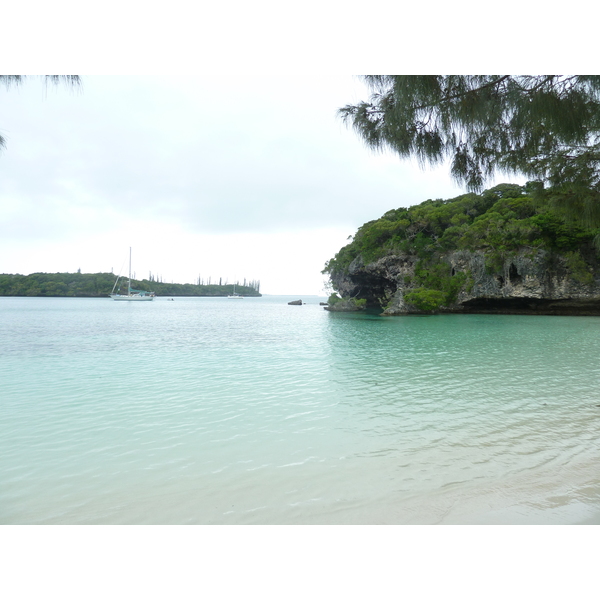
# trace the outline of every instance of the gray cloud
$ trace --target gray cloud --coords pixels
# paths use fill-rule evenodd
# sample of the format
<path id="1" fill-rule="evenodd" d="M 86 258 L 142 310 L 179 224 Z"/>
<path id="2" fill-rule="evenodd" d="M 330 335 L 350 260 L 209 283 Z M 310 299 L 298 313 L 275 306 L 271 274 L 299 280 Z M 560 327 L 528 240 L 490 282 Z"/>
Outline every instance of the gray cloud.
<path id="1" fill-rule="evenodd" d="M 16 91 L 2 92 L 4 123 L 8 145 L 0 161 L 1 197 L 27 197 L 42 210 L 51 210 L 56 199 L 63 199 L 75 207 L 89 204 L 140 217 L 175 219 L 201 232 L 273 231 L 292 228 L 360 223 L 393 207 L 411 201 L 410 181 L 402 181 L 402 164 L 367 168 L 369 153 L 337 119 L 334 111 L 346 101 L 344 82 L 349 89 L 351 79 L 282 81 L 277 79 L 205 81 L 198 79 L 182 83 L 154 78 L 88 77 L 81 93 L 52 88 L 44 99 L 32 83 Z"/>

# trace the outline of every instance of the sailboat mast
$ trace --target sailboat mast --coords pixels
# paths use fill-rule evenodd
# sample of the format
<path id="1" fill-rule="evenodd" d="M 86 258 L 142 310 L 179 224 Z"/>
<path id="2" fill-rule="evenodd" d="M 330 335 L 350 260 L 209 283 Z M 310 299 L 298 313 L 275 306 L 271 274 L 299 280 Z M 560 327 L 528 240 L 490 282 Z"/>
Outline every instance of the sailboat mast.
<path id="1" fill-rule="evenodd" d="M 132 250 L 130 246 L 129 266 L 129 270 L 128 287 L 128 295 L 131 295 L 131 252 Z"/>

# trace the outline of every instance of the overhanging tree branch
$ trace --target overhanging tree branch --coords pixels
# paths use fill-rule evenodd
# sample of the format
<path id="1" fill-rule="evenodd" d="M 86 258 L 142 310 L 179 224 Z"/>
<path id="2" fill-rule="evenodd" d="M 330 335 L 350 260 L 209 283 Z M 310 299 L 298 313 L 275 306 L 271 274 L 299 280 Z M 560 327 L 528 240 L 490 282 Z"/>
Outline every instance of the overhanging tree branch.
<path id="1" fill-rule="evenodd" d="M 389 149 L 403 157 L 415 156 L 421 164 L 436 164 L 445 159 L 450 159 L 452 177 L 476 192 L 497 172 L 522 174 L 555 187 L 568 185 L 600 190 L 600 179 L 598 175 L 600 130 L 600 76 L 556 75 L 528 76 L 495 75 L 443 76 L 400 76 L 372 75 L 363 78 L 373 92 L 370 101 L 342 107 L 338 113 L 346 123 L 351 125 L 370 148 L 378 151 Z"/>

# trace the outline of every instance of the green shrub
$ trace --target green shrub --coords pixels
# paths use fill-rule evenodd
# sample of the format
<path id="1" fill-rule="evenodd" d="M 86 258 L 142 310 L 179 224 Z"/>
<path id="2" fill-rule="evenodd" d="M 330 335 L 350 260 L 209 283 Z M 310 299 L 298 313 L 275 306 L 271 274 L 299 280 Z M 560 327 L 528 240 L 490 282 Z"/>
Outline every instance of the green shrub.
<path id="1" fill-rule="evenodd" d="M 594 284 L 594 279 L 592 273 L 590 272 L 586 263 L 578 251 L 572 251 L 565 254 L 566 263 L 568 268 L 571 272 L 574 279 L 578 282 L 587 285 Z"/>
<path id="2" fill-rule="evenodd" d="M 340 301 L 341 301 L 341 298 L 335 292 L 331 294 L 328 299 L 327 302 L 330 306 L 334 305 Z"/>
<path id="3" fill-rule="evenodd" d="M 429 312 L 436 310 L 443 306 L 447 295 L 440 291 L 423 288 L 418 288 L 404 295 L 404 298 L 406 302 L 416 307 L 417 309 Z"/>

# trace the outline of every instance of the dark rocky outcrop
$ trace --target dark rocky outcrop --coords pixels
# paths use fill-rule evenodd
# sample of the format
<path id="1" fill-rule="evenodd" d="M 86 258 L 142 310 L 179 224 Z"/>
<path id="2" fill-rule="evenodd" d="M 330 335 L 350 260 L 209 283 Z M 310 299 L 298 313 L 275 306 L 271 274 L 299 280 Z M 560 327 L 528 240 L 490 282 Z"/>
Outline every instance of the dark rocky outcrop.
<path id="1" fill-rule="evenodd" d="M 325 306 L 325 310 L 333 312 L 354 312 L 358 311 L 365 310 L 366 306 L 364 299 L 346 298 L 347 299 L 342 299 L 337 302 Z"/>
<path id="2" fill-rule="evenodd" d="M 500 264 L 491 269 L 483 251 L 454 251 L 439 257 L 447 266 L 449 278 L 463 273 L 464 281 L 451 303 L 439 307 L 435 312 L 460 313 L 578 315 L 600 315 L 600 264 L 587 262 L 574 266 L 567 255 L 540 249 L 513 253 Z M 331 278 L 334 287 L 343 298 L 365 299 L 367 307 L 382 307 L 384 315 L 422 314 L 426 312 L 407 302 L 404 296 L 415 289 L 415 269 L 418 259 L 413 255 L 389 255 L 365 265 L 360 255 L 353 261 L 343 273 L 333 272 Z M 359 310 L 346 303 L 328 310 Z"/>
<path id="3" fill-rule="evenodd" d="M 288 305 L 301 305 L 303 304 L 302 300 L 298 300 L 294 301 L 288 302 Z"/>

